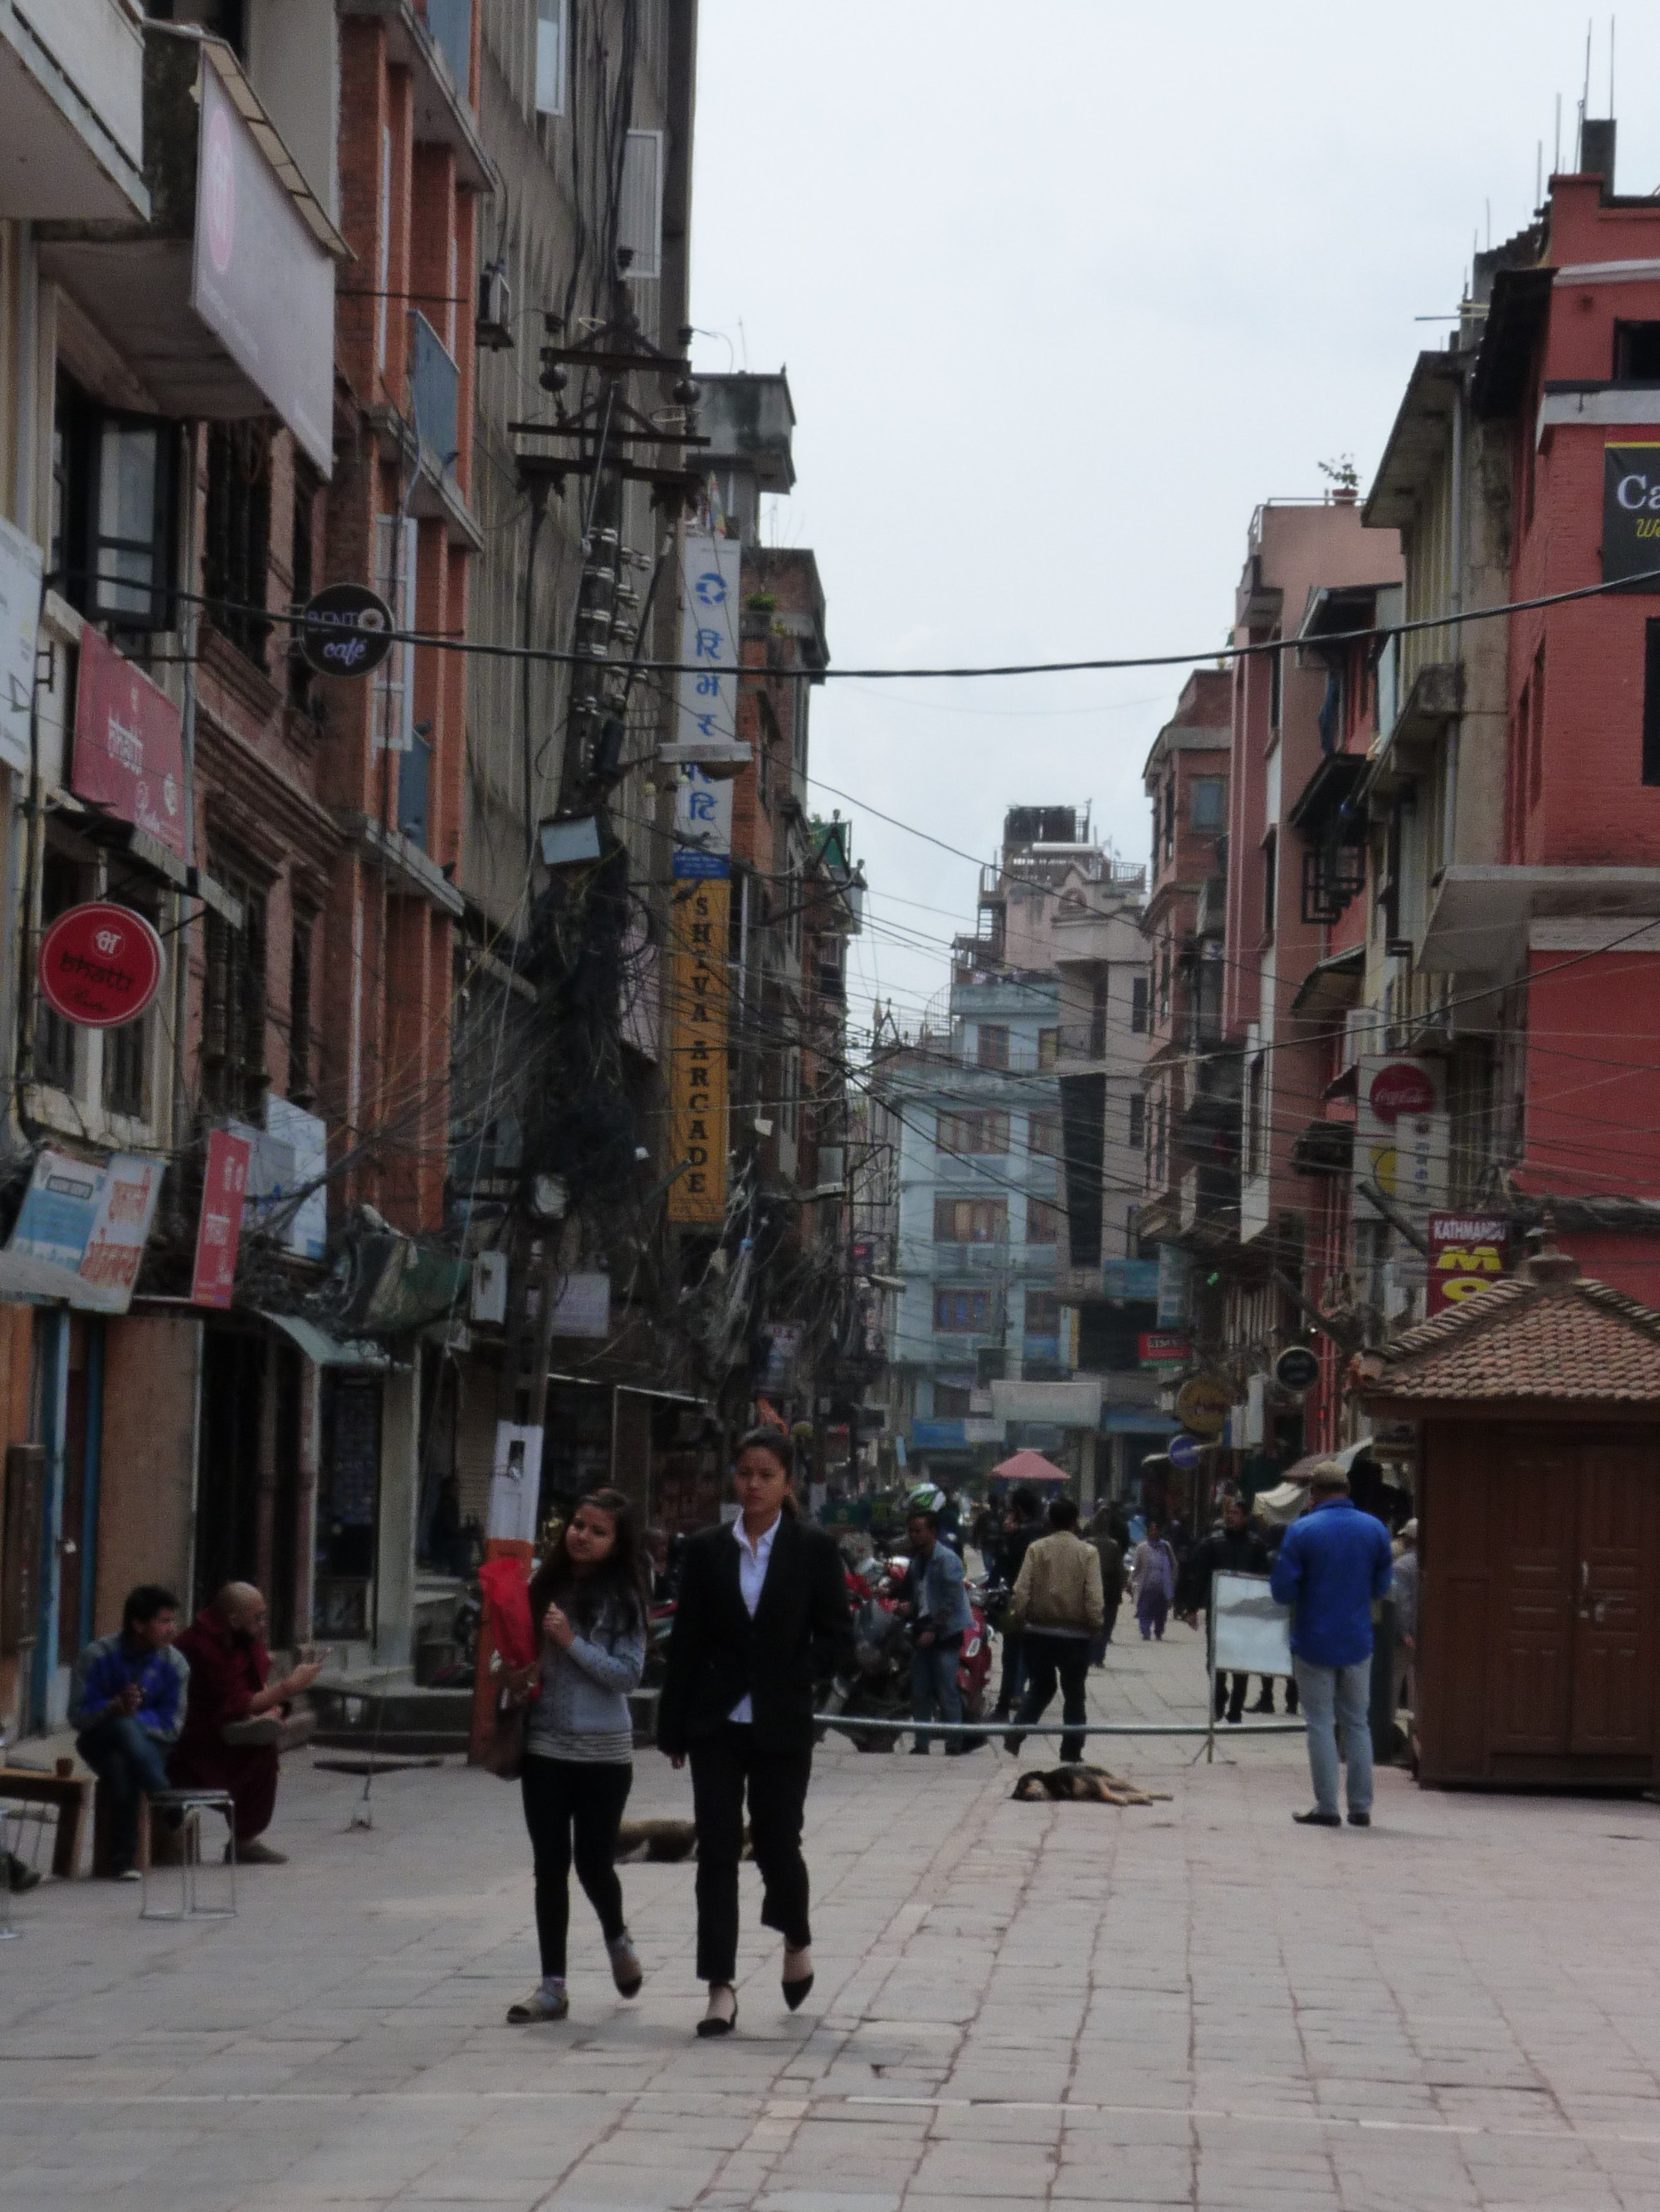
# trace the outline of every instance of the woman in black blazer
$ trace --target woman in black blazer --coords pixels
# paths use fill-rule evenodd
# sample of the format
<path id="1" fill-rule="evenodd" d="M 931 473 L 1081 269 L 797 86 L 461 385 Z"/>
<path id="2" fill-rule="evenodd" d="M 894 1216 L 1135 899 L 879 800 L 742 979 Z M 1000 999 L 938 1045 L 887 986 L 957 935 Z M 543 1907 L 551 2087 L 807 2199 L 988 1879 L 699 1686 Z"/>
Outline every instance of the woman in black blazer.
<path id="1" fill-rule="evenodd" d="M 699 2036 L 726 2036 L 735 2026 L 739 1884 L 746 1784 L 752 1845 L 763 1884 L 763 1923 L 783 1936 L 782 1992 L 787 2007 L 797 2009 L 812 1987 L 808 1875 L 800 1844 L 812 1761 L 814 1684 L 851 1669 L 854 1649 L 843 1566 L 836 1543 L 825 1532 L 800 1523 L 790 1491 L 790 1443 L 781 1431 L 763 1428 L 742 1439 L 733 1475 L 741 1512 L 736 1522 L 702 1531 L 687 1544 L 660 1708 L 658 1741 L 678 1769 L 690 1757 L 697 1845 L 697 1974 L 709 1987 Z"/>

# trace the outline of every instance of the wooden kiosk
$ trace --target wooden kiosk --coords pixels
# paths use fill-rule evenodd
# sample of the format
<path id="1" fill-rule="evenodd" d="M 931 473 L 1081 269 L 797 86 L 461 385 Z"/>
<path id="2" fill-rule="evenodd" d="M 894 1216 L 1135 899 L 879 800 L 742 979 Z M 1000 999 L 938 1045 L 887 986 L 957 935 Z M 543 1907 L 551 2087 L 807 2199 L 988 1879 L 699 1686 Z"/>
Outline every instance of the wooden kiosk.
<path id="1" fill-rule="evenodd" d="M 1652 1786 L 1660 1779 L 1660 1645 L 1655 1616 L 1660 1589 L 1660 1314 L 1606 1285 L 1580 1277 L 1573 1259 L 1547 1247 L 1517 1272 L 1357 1362 L 1359 1395 L 1375 1417 L 1416 1424 L 1420 1440 L 1417 1491 L 1422 1579 L 1417 1673 L 1420 1779 L 1424 1784 Z"/>

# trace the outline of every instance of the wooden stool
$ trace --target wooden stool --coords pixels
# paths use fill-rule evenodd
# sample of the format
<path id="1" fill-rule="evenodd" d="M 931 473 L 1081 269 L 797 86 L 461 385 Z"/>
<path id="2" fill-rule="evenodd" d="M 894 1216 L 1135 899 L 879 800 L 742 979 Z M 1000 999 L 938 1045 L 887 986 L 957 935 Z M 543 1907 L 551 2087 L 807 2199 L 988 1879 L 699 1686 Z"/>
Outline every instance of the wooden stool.
<path id="1" fill-rule="evenodd" d="M 58 1772 L 51 1774 L 9 1765 L 0 1767 L 0 1797 L 55 1807 L 58 1814 L 52 1870 L 56 1878 L 70 1879 L 79 1873 L 86 1815 L 93 1792 L 92 1778 L 75 1775 L 70 1760 L 59 1760 Z"/>

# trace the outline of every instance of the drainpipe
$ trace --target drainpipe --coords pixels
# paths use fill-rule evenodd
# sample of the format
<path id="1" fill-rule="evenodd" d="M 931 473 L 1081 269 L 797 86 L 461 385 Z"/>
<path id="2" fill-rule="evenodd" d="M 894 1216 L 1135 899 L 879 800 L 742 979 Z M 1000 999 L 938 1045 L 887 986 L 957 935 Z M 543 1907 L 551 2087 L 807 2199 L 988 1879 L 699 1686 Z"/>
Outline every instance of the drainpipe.
<path id="1" fill-rule="evenodd" d="M 1463 496 L 1465 386 L 1462 369 L 1455 380 L 1451 451 L 1450 612 L 1456 617 L 1463 612 Z M 1461 724 L 1456 719 L 1447 732 L 1444 771 L 1441 866 L 1444 869 L 1452 864 L 1456 852 L 1456 833 Z M 1462 659 L 1462 625 L 1455 633 L 1458 658 Z"/>

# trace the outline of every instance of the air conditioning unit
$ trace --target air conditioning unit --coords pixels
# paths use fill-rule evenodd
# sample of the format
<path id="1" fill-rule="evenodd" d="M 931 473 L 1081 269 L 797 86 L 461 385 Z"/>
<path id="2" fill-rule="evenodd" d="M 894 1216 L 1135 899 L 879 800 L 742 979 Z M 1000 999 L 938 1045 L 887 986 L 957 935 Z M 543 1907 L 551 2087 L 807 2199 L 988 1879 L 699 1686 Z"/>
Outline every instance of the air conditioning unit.
<path id="1" fill-rule="evenodd" d="M 480 348 L 498 350 L 511 349 L 514 343 L 512 327 L 512 289 L 507 276 L 505 262 L 499 258 L 483 267 L 478 279 L 476 342 Z"/>

